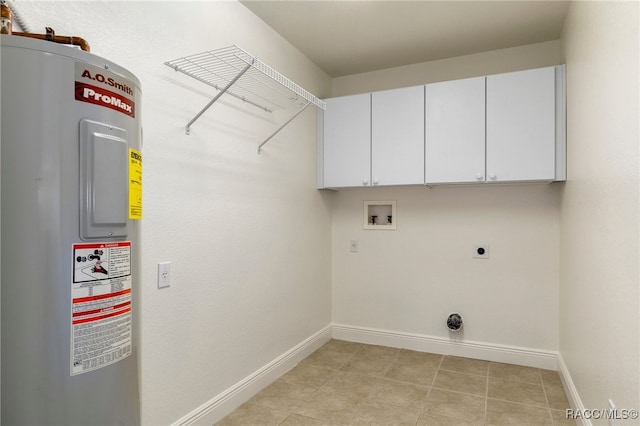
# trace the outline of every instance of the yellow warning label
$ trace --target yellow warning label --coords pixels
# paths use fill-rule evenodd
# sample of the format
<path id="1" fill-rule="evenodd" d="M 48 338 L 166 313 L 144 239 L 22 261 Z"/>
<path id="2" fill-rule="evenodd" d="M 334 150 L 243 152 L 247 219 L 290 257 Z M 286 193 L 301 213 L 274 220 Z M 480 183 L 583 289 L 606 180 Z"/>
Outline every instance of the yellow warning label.
<path id="1" fill-rule="evenodd" d="M 142 156 L 140 151 L 130 148 L 129 151 L 129 219 L 142 219 Z"/>

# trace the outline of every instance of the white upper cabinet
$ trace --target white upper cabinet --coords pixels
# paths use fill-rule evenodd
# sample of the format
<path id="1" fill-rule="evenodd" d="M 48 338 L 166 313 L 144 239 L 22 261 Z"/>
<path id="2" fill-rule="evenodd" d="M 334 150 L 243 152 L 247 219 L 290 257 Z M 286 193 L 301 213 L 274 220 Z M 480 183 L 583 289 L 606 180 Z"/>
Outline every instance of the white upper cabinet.
<path id="1" fill-rule="evenodd" d="M 372 127 L 371 140 L 371 185 L 401 185 L 424 184 L 424 86 L 418 86 L 377 92 L 372 93 L 372 100 L 371 123 Z"/>
<path id="2" fill-rule="evenodd" d="M 436 83 L 426 85 L 426 108 L 425 112 L 426 128 L 426 144 L 425 157 L 427 183 L 452 183 L 483 182 L 485 178 L 485 77 L 474 78 Z"/>
<path id="3" fill-rule="evenodd" d="M 363 94 L 326 99 L 326 109 L 323 113 L 323 138 L 321 159 L 323 157 L 323 175 L 320 179 L 320 187 L 339 187 L 368 186 L 370 182 L 371 126 L 371 94 Z"/>
<path id="4" fill-rule="evenodd" d="M 558 85 L 560 93 L 556 91 L 556 79 L 563 79 L 562 68 L 550 67 L 544 68 L 487 76 L 486 161 L 487 181 L 527 181 L 564 179 L 564 155 L 556 160 L 556 148 L 559 143 L 564 149 L 564 134 L 557 130 L 557 125 L 563 129 L 564 118 L 563 111 L 557 111 L 557 106 L 563 109 L 563 99 L 556 99 L 563 94 L 562 85 Z"/>
<path id="5" fill-rule="evenodd" d="M 562 181 L 566 179 L 566 138 L 565 75 L 564 66 L 557 66 L 430 84 L 420 86 L 328 99 L 326 111 L 320 113 L 319 158 L 319 188 L 395 185 L 502 182 Z"/>

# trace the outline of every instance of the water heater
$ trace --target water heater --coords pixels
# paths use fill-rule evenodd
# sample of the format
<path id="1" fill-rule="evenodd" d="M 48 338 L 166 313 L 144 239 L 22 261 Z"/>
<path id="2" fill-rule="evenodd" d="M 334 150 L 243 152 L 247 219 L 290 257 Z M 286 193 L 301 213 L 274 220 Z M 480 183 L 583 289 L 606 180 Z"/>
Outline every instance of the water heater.
<path id="1" fill-rule="evenodd" d="M 142 175 L 140 99 L 141 93 L 139 80 L 124 68 L 90 53 L 54 42 L 3 34 L 0 38 L 1 128 L 0 152 L 1 218 L 1 421 L 2 425 L 132 425 L 140 424 L 138 373 L 139 264 Z"/>

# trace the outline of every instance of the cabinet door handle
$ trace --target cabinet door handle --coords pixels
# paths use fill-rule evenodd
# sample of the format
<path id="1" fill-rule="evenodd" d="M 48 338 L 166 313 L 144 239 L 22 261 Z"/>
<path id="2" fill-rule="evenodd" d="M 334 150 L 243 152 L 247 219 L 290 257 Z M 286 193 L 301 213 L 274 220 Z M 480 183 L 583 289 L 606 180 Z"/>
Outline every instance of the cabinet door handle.
<path id="1" fill-rule="evenodd" d="M 362 182 L 364 186 L 368 186 L 369 184 L 369 182 L 367 178 L 364 178 L 362 181 Z"/>
<path id="2" fill-rule="evenodd" d="M 373 180 L 373 185 L 378 185 L 378 180 L 376 179 Z"/>
<path id="3" fill-rule="evenodd" d="M 489 177 L 492 180 L 496 180 L 497 178 L 496 174 L 492 173 L 491 174 L 490 172 Z"/>
<path id="4" fill-rule="evenodd" d="M 481 173 L 477 173 L 476 175 L 476 179 L 479 181 L 483 180 L 483 175 Z"/>

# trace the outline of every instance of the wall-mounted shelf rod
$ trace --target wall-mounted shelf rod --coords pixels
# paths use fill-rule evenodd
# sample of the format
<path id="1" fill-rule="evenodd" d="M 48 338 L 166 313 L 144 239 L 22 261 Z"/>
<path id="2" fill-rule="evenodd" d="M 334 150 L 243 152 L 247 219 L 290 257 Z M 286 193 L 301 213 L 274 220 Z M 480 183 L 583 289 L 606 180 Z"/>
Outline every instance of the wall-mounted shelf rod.
<path id="1" fill-rule="evenodd" d="M 312 102 L 307 102 L 301 109 L 292 116 L 276 130 L 267 138 L 260 144 L 257 151 L 259 155 L 261 152 L 263 144 L 264 145 L 268 142 L 287 125 L 306 109 L 311 103 Z"/>
<path id="2" fill-rule="evenodd" d="M 209 108 L 218 100 L 218 98 L 228 91 L 229 88 L 243 75 L 251 66 L 249 63 L 245 68 L 224 87 L 199 113 L 190 121 L 189 121 L 185 127 L 186 134 L 189 135 L 190 133 L 190 128 L 193 123 Z"/>

